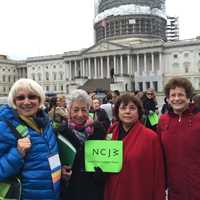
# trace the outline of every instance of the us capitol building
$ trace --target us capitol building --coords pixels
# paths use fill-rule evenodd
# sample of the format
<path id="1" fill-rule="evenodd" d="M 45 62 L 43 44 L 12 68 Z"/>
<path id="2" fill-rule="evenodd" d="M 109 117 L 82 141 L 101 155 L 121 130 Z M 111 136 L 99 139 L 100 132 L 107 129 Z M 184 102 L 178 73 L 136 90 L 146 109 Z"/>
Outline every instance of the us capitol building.
<path id="1" fill-rule="evenodd" d="M 15 81 L 20 78 L 25 77 L 33 79 L 43 86 L 46 92 L 53 92 L 65 94 L 76 88 L 82 88 L 91 91 L 97 89 L 105 89 L 125 91 L 142 90 L 152 87 L 158 92 L 162 92 L 163 87 L 167 80 L 173 76 L 184 76 L 191 80 L 196 90 L 200 89 L 200 38 L 188 40 L 179 40 L 177 18 L 173 17 L 167 17 L 165 9 L 165 0 L 97 0 L 95 8 L 94 30 L 95 34 L 95 44 L 88 48 L 75 51 L 65 52 L 62 54 L 37 57 L 30 57 L 25 60 L 20 61 L 12 60 L 5 55 L 0 55 L 0 95 L 5 97 L 8 93 L 10 88 Z"/>

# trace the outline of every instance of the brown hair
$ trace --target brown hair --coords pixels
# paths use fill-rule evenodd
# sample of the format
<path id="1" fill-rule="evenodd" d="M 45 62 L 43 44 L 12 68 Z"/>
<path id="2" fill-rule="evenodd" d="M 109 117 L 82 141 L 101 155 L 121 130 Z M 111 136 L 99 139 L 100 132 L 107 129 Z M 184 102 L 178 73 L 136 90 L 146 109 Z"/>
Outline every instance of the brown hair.
<path id="1" fill-rule="evenodd" d="M 175 77 L 171 79 L 170 79 L 167 84 L 166 84 L 164 89 L 165 95 L 166 97 L 170 97 L 169 96 L 170 89 L 175 89 L 177 87 L 184 88 L 186 93 L 187 98 L 191 98 L 191 97 L 193 93 L 193 89 L 192 84 L 187 78 L 181 77 Z"/>
<path id="2" fill-rule="evenodd" d="M 116 117 L 117 120 L 120 121 L 119 118 L 119 108 L 122 103 L 125 105 L 128 105 L 129 102 L 131 102 L 135 104 L 138 110 L 139 120 L 142 120 L 143 111 L 143 107 L 141 101 L 136 97 L 132 94 L 128 93 L 127 93 L 125 94 L 124 94 L 118 97 L 118 98 L 115 104 L 114 109 L 114 113 Z"/>

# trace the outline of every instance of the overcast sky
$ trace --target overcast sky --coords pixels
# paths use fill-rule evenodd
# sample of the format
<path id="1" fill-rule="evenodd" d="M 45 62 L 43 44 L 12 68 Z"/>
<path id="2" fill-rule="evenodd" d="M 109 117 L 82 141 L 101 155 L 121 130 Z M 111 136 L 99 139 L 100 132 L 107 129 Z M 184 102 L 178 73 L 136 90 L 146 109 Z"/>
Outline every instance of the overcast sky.
<path id="1" fill-rule="evenodd" d="M 94 44 L 93 20 L 94 18 L 94 0 L 0 0 L 0 54 L 6 54 L 12 59 L 26 59 L 27 57 L 36 56 L 60 54 L 67 51 L 74 50 L 78 50 L 83 48 L 87 48 Z M 196 0 L 184 1 L 186 0 L 166 0 L 166 10 L 168 15 L 179 16 L 180 34 L 180 38 L 185 39 L 194 38 L 198 35 L 200 35 L 200 27 L 199 23 L 200 17 L 200 13 L 199 9 L 200 1 Z"/>

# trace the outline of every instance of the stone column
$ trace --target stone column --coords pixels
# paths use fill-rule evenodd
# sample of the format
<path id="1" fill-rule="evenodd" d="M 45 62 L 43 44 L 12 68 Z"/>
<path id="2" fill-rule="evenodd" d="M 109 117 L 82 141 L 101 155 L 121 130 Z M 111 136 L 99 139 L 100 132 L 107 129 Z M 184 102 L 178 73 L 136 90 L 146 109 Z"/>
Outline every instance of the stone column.
<path id="1" fill-rule="evenodd" d="M 146 74 L 147 70 L 147 62 L 146 53 L 144 53 L 144 71 Z"/>
<path id="2" fill-rule="evenodd" d="M 127 71 L 128 75 L 131 75 L 131 71 L 130 60 L 130 55 L 128 53 L 127 58 Z"/>
<path id="3" fill-rule="evenodd" d="M 151 53 L 152 66 L 152 70 L 150 71 L 154 72 L 155 71 L 154 64 L 154 53 Z"/>
<path id="4" fill-rule="evenodd" d="M 85 59 L 83 57 L 82 62 L 82 74 L 84 78 L 86 76 L 85 71 Z"/>
<path id="5" fill-rule="evenodd" d="M 88 76 L 90 80 L 92 76 L 91 75 L 91 58 L 88 58 L 88 74 L 89 72 Z"/>
<path id="6" fill-rule="evenodd" d="M 123 55 L 121 55 L 120 58 L 120 75 L 123 75 Z"/>
<path id="7" fill-rule="evenodd" d="M 94 78 L 97 78 L 97 58 L 95 56 L 94 61 Z"/>
<path id="8" fill-rule="evenodd" d="M 113 56 L 114 68 L 114 76 L 117 72 L 116 65 L 116 55 Z"/>
<path id="9" fill-rule="evenodd" d="M 159 52 L 159 72 L 162 73 L 163 73 L 162 60 L 162 52 Z"/>
<path id="10" fill-rule="evenodd" d="M 110 68 L 109 63 L 110 65 L 109 60 L 109 56 L 107 56 L 107 78 L 110 78 Z"/>
<path id="11" fill-rule="evenodd" d="M 75 66 L 75 77 L 77 77 L 78 76 L 77 71 L 77 60 L 74 61 L 75 65 L 74 68 Z"/>
<path id="12" fill-rule="evenodd" d="M 69 64 L 69 80 L 72 80 L 72 73 L 71 75 L 72 69 L 72 61 L 70 59 Z"/>
<path id="13" fill-rule="evenodd" d="M 139 72 L 139 65 L 140 67 L 139 62 L 139 54 L 137 54 L 137 72 L 139 75 L 140 70 Z"/>
<path id="14" fill-rule="evenodd" d="M 100 68 L 101 74 L 100 76 L 103 80 L 103 57 L 101 57 L 100 60 Z"/>

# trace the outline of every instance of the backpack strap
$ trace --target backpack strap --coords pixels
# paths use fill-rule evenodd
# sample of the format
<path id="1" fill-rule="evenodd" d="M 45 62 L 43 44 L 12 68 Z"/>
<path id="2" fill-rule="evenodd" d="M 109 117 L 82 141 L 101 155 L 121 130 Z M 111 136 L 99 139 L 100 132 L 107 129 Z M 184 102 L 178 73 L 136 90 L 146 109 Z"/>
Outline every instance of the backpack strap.
<path id="1" fill-rule="evenodd" d="M 15 127 L 9 120 L 5 119 L 1 121 L 4 121 L 6 123 L 9 128 L 10 128 L 17 138 L 18 139 L 23 138 L 28 136 L 28 130 L 27 126 L 20 124 L 19 125 Z"/>

